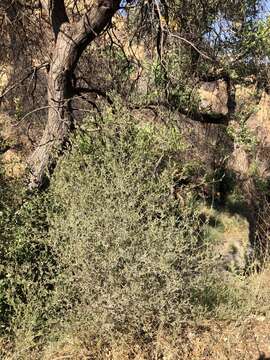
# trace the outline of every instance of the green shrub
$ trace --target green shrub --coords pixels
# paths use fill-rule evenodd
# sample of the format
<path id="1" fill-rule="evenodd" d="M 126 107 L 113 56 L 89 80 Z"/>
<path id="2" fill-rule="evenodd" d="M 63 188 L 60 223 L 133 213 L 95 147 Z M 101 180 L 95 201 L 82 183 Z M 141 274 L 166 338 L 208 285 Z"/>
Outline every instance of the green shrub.
<path id="1" fill-rule="evenodd" d="M 53 197 L 62 205 L 61 211 L 52 217 L 49 235 L 51 243 L 60 257 L 61 265 L 64 270 L 57 287 L 60 300 L 68 309 L 72 308 L 71 316 L 81 327 L 85 322 L 87 329 L 92 329 L 93 334 L 105 336 L 122 336 L 129 333 L 135 336 L 142 332 L 152 332 L 162 325 L 176 326 L 186 319 L 198 315 L 197 309 L 192 305 L 194 289 L 207 285 L 213 280 L 213 261 L 210 257 L 210 244 L 203 241 L 203 225 L 195 195 L 186 188 L 181 195 L 181 203 L 172 195 L 173 177 L 176 170 L 180 173 L 183 166 L 179 160 L 181 154 L 182 140 L 175 128 L 157 127 L 147 124 L 135 124 L 121 112 L 122 118 L 108 114 L 99 131 L 81 134 L 76 137 L 74 151 L 64 159 L 57 172 L 52 188 Z"/>
<path id="2" fill-rule="evenodd" d="M 182 163 L 181 154 L 185 148 L 179 132 L 173 126 L 167 127 L 159 125 L 135 123 L 124 109 L 113 115 L 109 110 L 104 115 L 104 121 L 96 128 L 90 117 L 85 123 L 84 129 L 73 139 L 73 150 L 60 161 L 48 193 L 25 198 L 23 204 L 13 211 L 9 222 L 11 239 L 5 245 L 4 269 L 1 278 L 1 289 L 5 294 L 4 299 L 0 298 L 2 309 L 7 316 L 0 321 L 13 339 L 15 357 L 27 358 L 31 349 L 62 337 L 65 332 L 87 332 L 88 338 L 108 345 L 120 339 L 143 341 L 152 341 L 161 328 L 177 329 L 183 322 L 215 313 L 219 305 L 230 301 L 227 285 L 217 280 L 216 263 L 212 252 L 213 246 L 204 235 L 207 225 L 207 218 L 201 216 L 201 206 L 190 184 L 175 191 L 175 173 L 186 178 L 187 163 Z"/>

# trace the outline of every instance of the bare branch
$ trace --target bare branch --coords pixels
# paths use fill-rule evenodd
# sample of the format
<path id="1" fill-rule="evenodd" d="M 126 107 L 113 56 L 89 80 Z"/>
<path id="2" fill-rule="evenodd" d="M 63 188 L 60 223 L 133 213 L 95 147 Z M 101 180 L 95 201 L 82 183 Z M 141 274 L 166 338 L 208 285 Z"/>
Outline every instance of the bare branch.
<path id="1" fill-rule="evenodd" d="M 98 95 L 102 97 L 107 100 L 108 103 L 112 105 L 113 103 L 113 102 L 109 95 L 105 92 L 100 89 L 96 88 L 88 88 L 78 87 L 76 88 L 75 89 L 75 94 L 79 94 L 78 95 L 85 93 L 93 93 Z"/>
<path id="2" fill-rule="evenodd" d="M 162 17 L 161 10 L 159 4 L 160 3 L 156 0 L 155 1 L 155 10 L 157 14 L 159 22 L 159 26 L 157 44 L 157 49 L 159 57 L 161 62 L 163 62 L 163 48 L 165 40 L 164 37 L 165 33 L 164 18 Z"/>
<path id="3" fill-rule="evenodd" d="M 40 107 L 33 110 L 29 112 L 20 119 L 19 122 L 15 123 L 17 124 L 11 125 L 14 127 L 18 127 L 26 118 L 35 113 L 46 109 L 51 108 L 51 106 L 42 106 L 44 107 Z"/>
<path id="4" fill-rule="evenodd" d="M 23 77 L 19 80 L 11 85 L 11 86 L 4 90 L 0 96 L 0 106 L 4 97 L 6 96 L 13 90 L 17 87 L 24 83 L 30 76 L 34 74 L 39 70 L 43 68 L 45 68 L 49 66 L 49 63 L 45 63 L 38 66 L 32 68 L 30 72 L 29 72 Z"/>
<path id="5" fill-rule="evenodd" d="M 70 72 L 74 71 L 77 65 L 79 59 L 81 55 L 86 48 L 97 36 L 101 34 L 110 23 L 113 16 L 118 9 L 120 4 L 120 0 L 96 0 L 98 1 L 93 1 L 91 5 L 88 10 L 78 23 L 71 25 L 70 29 L 62 29 L 60 33 L 64 39 L 59 39 L 61 40 L 68 41 L 70 45 L 64 55 L 68 57 L 66 66 L 66 70 Z"/>
<path id="6" fill-rule="evenodd" d="M 169 34 L 170 36 L 178 39 L 186 43 L 192 47 L 195 51 L 205 59 L 216 63 L 217 61 L 217 60 L 212 58 L 206 54 L 204 53 L 190 41 L 187 39 L 183 37 L 173 33 L 169 32 Z"/>

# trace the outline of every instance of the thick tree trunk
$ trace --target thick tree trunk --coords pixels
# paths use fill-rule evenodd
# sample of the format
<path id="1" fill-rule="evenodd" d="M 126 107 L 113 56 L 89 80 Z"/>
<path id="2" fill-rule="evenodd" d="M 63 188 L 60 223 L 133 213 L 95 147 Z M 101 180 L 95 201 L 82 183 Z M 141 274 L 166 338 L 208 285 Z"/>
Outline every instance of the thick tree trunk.
<path id="1" fill-rule="evenodd" d="M 67 17 L 58 16 L 54 22 L 55 44 L 50 70 L 48 77 L 48 120 L 41 141 L 29 160 L 30 176 L 30 188 L 40 188 L 44 183 L 57 156 L 68 139 L 70 131 L 72 127 L 72 114 L 70 106 L 70 102 L 73 95 L 72 78 L 79 59 L 85 49 L 101 32 L 110 22 L 112 17 L 119 7 L 120 0 L 97 0 L 78 23 L 71 25 L 66 21 Z"/>
<path id="2" fill-rule="evenodd" d="M 72 52 L 76 52 L 76 48 L 72 45 L 70 40 L 60 35 L 56 43 L 48 77 L 48 120 L 41 140 L 38 146 L 30 158 L 29 163 L 31 171 L 30 187 L 41 187 L 46 179 L 46 175 L 49 175 L 50 168 L 58 152 L 67 139 L 72 123 L 72 116 L 69 103 L 72 96 L 71 74 L 73 70 L 69 68 L 69 64 L 68 60 Z"/>

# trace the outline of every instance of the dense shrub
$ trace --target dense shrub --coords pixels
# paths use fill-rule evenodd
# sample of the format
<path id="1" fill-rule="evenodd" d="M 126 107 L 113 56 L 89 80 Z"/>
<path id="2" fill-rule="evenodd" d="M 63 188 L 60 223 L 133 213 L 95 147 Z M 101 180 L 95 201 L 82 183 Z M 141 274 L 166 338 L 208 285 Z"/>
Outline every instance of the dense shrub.
<path id="1" fill-rule="evenodd" d="M 143 341 L 152 341 L 159 329 L 176 329 L 185 321 L 213 313 L 218 305 L 230 300 L 227 287 L 216 280 L 215 262 L 211 244 L 206 235 L 207 218 L 202 216 L 198 199 L 187 181 L 187 164 L 181 162 L 181 153 L 186 149 L 180 134 L 173 126 L 136 123 L 123 110 L 113 114 L 108 110 L 104 115 L 104 120 L 97 127 L 90 117 L 83 128 L 73 140 L 73 150 L 62 159 L 55 173 L 49 192 L 26 199 L 12 214 L 10 223 L 12 240 L 5 244 L 6 252 L 4 259 L 5 269 L 1 277 L 2 289 L 6 294 L 0 305 L 6 316 L 0 320 L 14 339 L 17 354 L 46 341 L 57 340 L 57 335 L 77 329 L 76 335 L 87 330 L 88 337 L 109 344 L 120 339 Z M 185 186 L 175 189 L 176 173 L 177 184 L 181 184 L 181 173 L 185 180 Z"/>
<path id="2" fill-rule="evenodd" d="M 51 224 L 49 234 L 51 245 L 60 256 L 61 265 L 64 270 L 57 286 L 61 301 L 68 309 L 72 308 L 72 314 L 81 327 L 85 322 L 88 329 L 92 329 L 93 334 L 106 336 L 131 334 L 135 336 L 144 332 L 151 333 L 159 327 L 168 325 L 175 326 L 184 320 L 198 314 L 198 308 L 211 306 L 208 301 L 218 302 L 218 295 L 201 303 L 195 295 L 200 292 L 204 285 L 209 287 L 213 277 L 213 261 L 210 257 L 210 244 L 204 240 L 204 226 L 194 193 L 186 187 L 179 197 L 175 197 L 172 190 L 174 175 L 177 171 L 179 178 L 184 164 L 179 160 L 184 147 L 179 133 L 172 127 L 159 127 L 149 124 L 137 124 L 122 113 L 118 117 L 107 114 L 106 119 L 99 130 L 88 129 L 76 138 L 74 150 L 62 163 L 57 172 L 52 189 L 53 196 L 61 205 L 61 211 L 50 218 Z"/>

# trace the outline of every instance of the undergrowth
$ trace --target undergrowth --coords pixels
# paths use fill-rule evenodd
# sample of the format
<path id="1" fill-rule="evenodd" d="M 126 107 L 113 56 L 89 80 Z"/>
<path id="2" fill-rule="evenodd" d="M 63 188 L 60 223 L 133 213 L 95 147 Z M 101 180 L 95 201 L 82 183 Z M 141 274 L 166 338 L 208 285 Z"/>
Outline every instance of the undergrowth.
<path id="1" fill-rule="evenodd" d="M 49 345 L 56 343 L 69 336 L 83 337 L 83 341 L 100 350 L 95 356 L 103 359 L 105 352 L 115 344 L 138 343 L 142 347 L 155 342 L 159 333 L 169 334 L 173 339 L 177 331 L 188 322 L 202 319 L 235 316 L 242 307 L 241 300 L 245 291 L 234 286 L 218 268 L 215 247 L 215 240 L 209 236 L 209 224 L 207 216 L 202 216 L 202 201 L 187 184 L 184 188 L 175 189 L 175 173 L 178 177 L 177 184 L 181 183 L 181 176 L 187 179 L 187 164 L 180 159 L 185 146 L 180 134 L 173 125 L 169 126 L 137 123 L 123 110 L 113 114 L 108 110 L 97 127 L 91 117 L 87 119 L 82 130 L 74 137 L 72 151 L 61 159 L 48 192 L 29 197 L 24 194 L 23 198 L 16 206 L 10 204 L 1 215 L 1 248 L 0 289 L 1 329 L 3 342 L 2 357 L 14 356 L 18 359 L 40 358 Z M 244 282 L 239 280 L 244 288 Z"/>

